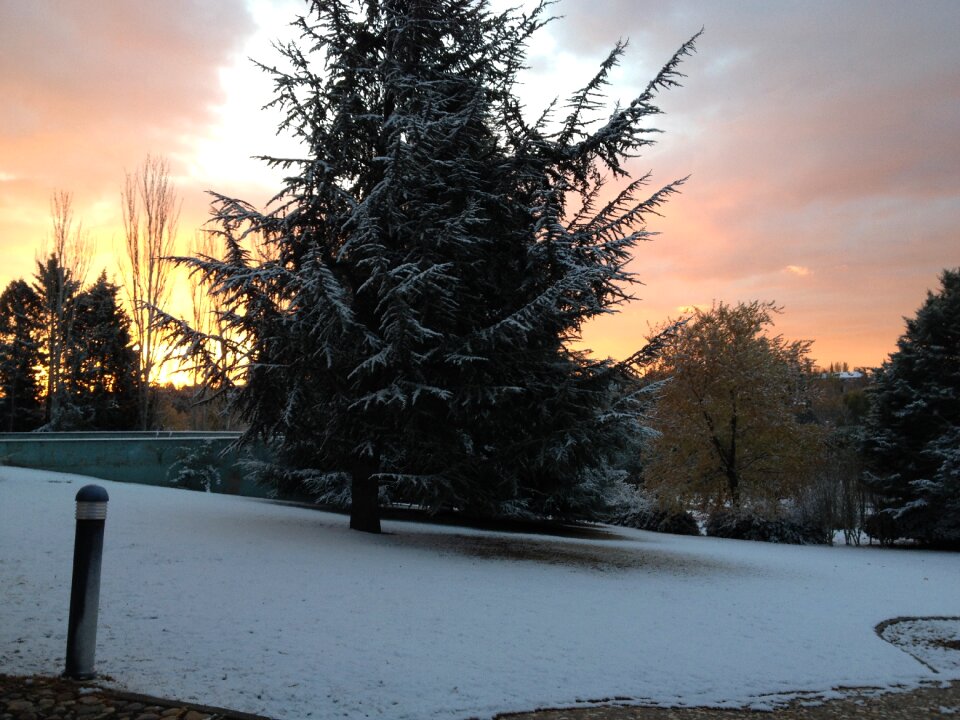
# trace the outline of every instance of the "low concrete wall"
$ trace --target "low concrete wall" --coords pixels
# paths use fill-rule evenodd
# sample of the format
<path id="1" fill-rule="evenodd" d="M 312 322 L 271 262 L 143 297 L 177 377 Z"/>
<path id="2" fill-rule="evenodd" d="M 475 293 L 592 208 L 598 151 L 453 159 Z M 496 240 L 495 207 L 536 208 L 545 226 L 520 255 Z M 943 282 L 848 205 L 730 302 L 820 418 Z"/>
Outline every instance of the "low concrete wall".
<path id="1" fill-rule="evenodd" d="M 48 433 L 0 433 L 0 464 L 73 473 L 109 480 L 154 485 L 174 485 L 171 476 L 171 467 L 191 452 L 198 456 L 200 465 L 215 468 L 221 482 L 209 488 L 215 492 L 265 498 L 266 491 L 251 481 L 236 464 L 238 457 L 236 451 L 227 448 L 240 436 L 235 432 L 162 432 L 70 432 Z"/>

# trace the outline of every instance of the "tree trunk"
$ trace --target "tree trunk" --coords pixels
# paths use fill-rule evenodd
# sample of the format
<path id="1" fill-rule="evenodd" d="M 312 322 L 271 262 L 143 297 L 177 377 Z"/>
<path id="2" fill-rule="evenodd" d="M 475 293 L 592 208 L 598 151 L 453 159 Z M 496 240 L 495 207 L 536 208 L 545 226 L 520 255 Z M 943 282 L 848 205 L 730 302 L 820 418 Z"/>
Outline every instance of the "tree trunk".
<path id="1" fill-rule="evenodd" d="M 728 466 L 725 471 L 728 484 L 728 489 L 733 507 L 736 509 L 740 509 L 740 478 L 735 468 L 731 466 Z"/>
<path id="2" fill-rule="evenodd" d="M 726 473 L 732 502 L 735 509 L 739 510 L 740 506 L 740 486 L 739 467 L 737 453 L 737 434 L 738 418 L 736 396 L 732 390 L 730 394 L 731 406 L 730 431 L 729 454 L 726 469 Z"/>
<path id="3" fill-rule="evenodd" d="M 16 394 L 18 378 L 10 384 L 10 388 L 8 396 L 8 406 L 9 412 L 7 424 L 8 428 L 8 432 L 13 432 L 15 425 L 17 394 Z"/>
<path id="4" fill-rule="evenodd" d="M 373 475 L 376 469 L 372 462 L 366 461 L 359 464 L 352 474 L 350 528 L 356 530 L 373 533 L 380 533 L 381 531 L 378 494 L 379 496 L 379 484 L 377 478 Z"/>
<path id="5" fill-rule="evenodd" d="M 152 416 L 151 407 L 151 388 L 149 382 L 149 370 L 141 373 L 140 379 L 139 396 L 138 400 L 139 406 L 139 430 L 145 431 L 150 429 Z"/>

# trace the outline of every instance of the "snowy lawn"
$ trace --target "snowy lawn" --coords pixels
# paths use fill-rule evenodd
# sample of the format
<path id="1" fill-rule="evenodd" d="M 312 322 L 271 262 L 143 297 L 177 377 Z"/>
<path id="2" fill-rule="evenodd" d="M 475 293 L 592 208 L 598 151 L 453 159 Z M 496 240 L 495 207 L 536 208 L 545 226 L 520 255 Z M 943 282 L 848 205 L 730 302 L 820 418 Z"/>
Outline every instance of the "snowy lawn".
<path id="1" fill-rule="evenodd" d="M 250 499 L 98 481 L 109 491 L 96 670 L 125 689 L 285 718 L 461 718 L 618 698 L 628 703 L 765 707 L 799 693 L 829 694 L 840 686 L 886 686 L 960 678 L 960 663 L 925 657 L 926 665 L 900 647 L 926 626 L 892 628 L 888 643 L 873 630 L 879 622 L 901 616 L 960 616 L 960 554 L 837 547 L 794 547 L 610 529 L 595 540 L 511 534 L 387 521 L 381 537 L 351 532 L 346 517 Z M 57 674 L 63 669 L 72 556 L 74 495 L 88 479 L 0 466 L 0 672 Z M 939 630 L 960 640 L 960 622 L 945 620 Z"/>

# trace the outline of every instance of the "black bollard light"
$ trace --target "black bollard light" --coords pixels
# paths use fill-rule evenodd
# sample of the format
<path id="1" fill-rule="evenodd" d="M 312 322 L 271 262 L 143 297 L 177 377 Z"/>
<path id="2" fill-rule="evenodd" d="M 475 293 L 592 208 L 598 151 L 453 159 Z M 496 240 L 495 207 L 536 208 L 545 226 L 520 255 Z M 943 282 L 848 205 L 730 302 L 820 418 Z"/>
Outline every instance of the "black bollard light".
<path id="1" fill-rule="evenodd" d="M 71 594 L 66 654 L 65 676 L 74 679 L 85 680 L 95 677 L 94 667 L 104 530 L 108 499 L 108 495 L 105 489 L 97 485 L 87 485 L 80 489 L 76 496 L 76 527 Z"/>

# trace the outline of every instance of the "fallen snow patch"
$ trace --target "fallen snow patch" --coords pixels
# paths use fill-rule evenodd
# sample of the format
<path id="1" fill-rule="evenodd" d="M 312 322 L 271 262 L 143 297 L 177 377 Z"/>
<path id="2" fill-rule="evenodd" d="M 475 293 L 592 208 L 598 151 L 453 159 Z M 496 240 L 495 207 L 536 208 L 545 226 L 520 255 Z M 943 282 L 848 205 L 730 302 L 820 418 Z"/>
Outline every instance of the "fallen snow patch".
<path id="1" fill-rule="evenodd" d="M 350 531 L 346 517 L 261 500 L 99 481 L 109 491 L 96 669 L 128 690 L 273 716 L 445 720 L 615 700 L 623 704 L 772 708 L 788 699 L 835 697 L 837 687 L 910 687 L 929 680 L 960 679 L 958 665 L 925 666 L 873 631 L 885 618 L 952 616 L 960 593 L 960 554 L 845 547 L 797 547 L 610 528 L 591 538 L 552 537 L 388 521 L 379 537 Z M 0 672 L 58 674 L 63 668 L 72 557 L 74 496 L 86 478 L 0 467 Z"/>
<path id="2" fill-rule="evenodd" d="M 960 617 L 914 617 L 910 618 L 895 618 L 879 624 L 876 631 L 884 639 L 898 647 L 937 673 L 951 673 L 960 671 Z"/>

